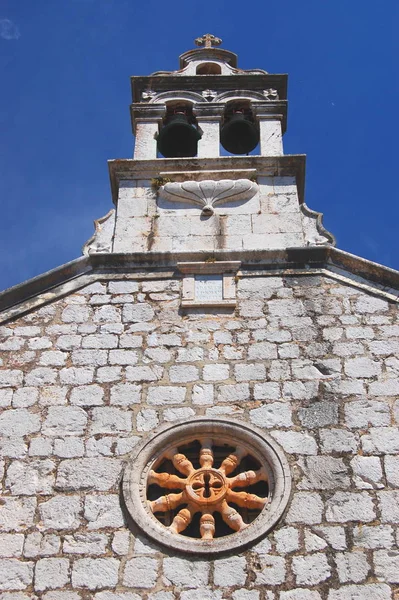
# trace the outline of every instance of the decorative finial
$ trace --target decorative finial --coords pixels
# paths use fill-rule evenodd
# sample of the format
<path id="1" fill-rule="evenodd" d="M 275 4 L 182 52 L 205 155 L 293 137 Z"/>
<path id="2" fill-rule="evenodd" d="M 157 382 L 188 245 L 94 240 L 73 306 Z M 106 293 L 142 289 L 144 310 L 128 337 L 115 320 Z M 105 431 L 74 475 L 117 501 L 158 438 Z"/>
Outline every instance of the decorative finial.
<path id="1" fill-rule="evenodd" d="M 202 46 L 205 48 L 210 48 L 214 46 L 220 46 L 223 40 L 211 34 L 207 33 L 202 36 L 195 39 L 195 44 L 198 46 Z"/>

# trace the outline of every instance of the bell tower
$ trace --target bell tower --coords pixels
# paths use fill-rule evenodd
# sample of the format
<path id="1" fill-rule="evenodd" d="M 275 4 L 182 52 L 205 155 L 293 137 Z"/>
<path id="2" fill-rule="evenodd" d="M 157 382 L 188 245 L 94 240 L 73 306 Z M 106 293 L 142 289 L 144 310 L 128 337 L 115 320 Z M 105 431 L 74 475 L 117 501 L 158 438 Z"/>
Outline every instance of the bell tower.
<path id="1" fill-rule="evenodd" d="M 134 159 L 151 159 L 162 156 L 166 158 L 188 157 L 213 158 L 221 156 L 221 146 L 226 153 L 233 155 L 245 155 L 251 152 L 259 145 L 259 155 L 264 156 L 278 156 L 283 154 L 282 138 L 286 125 L 287 104 L 286 99 L 287 75 L 271 75 L 262 70 L 243 71 L 237 67 L 237 55 L 220 47 L 222 40 L 210 34 L 195 39 L 197 49 L 185 52 L 180 58 L 180 70 L 171 73 L 159 72 L 147 77 L 132 77 L 133 102 L 131 109 L 133 131 L 136 136 Z"/>
<path id="2" fill-rule="evenodd" d="M 131 119 L 135 142 L 133 159 L 111 160 L 109 166 L 113 198 L 117 210 L 98 222 L 96 236 L 85 245 L 84 253 L 109 252 L 119 254 L 141 253 L 150 254 L 160 253 L 160 260 L 182 261 L 181 253 L 198 253 L 206 259 L 225 260 L 227 256 L 241 261 L 244 252 L 273 252 L 333 243 L 333 237 L 322 228 L 320 215 L 308 209 L 304 203 L 304 181 L 305 159 L 303 155 L 283 155 L 283 140 L 287 119 L 287 74 L 270 74 L 260 69 L 243 70 L 238 67 L 237 55 L 221 47 L 222 40 L 209 33 L 195 39 L 196 48 L 185 52 L 180 57 L 180 69 L 170 72 L 160 71 L 148 76 L 131 77 L 132 96 Z"/>

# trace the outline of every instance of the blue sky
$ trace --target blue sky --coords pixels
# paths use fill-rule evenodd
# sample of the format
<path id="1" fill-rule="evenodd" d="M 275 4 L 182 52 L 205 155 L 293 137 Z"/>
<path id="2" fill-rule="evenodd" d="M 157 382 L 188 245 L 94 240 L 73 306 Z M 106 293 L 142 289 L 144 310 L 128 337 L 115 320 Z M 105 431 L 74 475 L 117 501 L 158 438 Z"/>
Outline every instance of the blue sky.
<path id="1" fill-rule="evenodd" d="M 271 73 L 289 73 L 289 107 L 285 154 L 307 154 L 306 201 L 310 208 L 325 213 L 324 224 L 337 238 L 339 248 L 398 269 L 397 232 L 399 219 L 397 150 L 399 93 L 397 76 L 399 9 L 398 0 L 287 0 L 283 2 L 220 0 L 178 3 L 127 0 L 0 0 L 0 67 L 2 90 L 0 97 L 0 195 L 2 207 L 0 223 L 0 289 L 4 289 L 80 256 L 83 243 L 93 234 L 93 220 L 104 215 L 112 207 L 106 161 L 110 158 L 131 158 L 133 143 L 129 119 L 130 89 L 129 76 L 178 68 L 178 55 L 194 46 L 193 39 L 207 31 L 223 38 L 223 47 L 238 53 L 240 68 L 263 68 Z"/>

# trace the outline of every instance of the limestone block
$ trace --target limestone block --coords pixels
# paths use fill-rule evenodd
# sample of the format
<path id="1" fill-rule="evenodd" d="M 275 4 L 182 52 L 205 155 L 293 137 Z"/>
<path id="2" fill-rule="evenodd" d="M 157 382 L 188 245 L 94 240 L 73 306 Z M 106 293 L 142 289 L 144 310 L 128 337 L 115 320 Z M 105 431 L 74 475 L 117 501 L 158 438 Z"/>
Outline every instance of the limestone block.
<path id="1" fill-rule="evenodd" d="M 58 530 L 67 529 L 71 529 L 79 527 L 80 523 L 81 501 L 79 496 L 69 496 L 59 495 L 39 505 L 39 510 L 42 523 L 41 525 L 42 529 L 54 529 Z"/>
<path id="2" fill-rule="evenodd" d="M 244 585 L 246 581 L 246 561 L 245 557 L 232 557 L 230 558 L 222 559 L 215 562 L 214 581 L 215 585 L 220 586 L 226 586 L 227 582 L 229 586 Z"/>
<path id="3" fill-rule="evenodd" d="M 399 491 L 392 491 L 382 491 L 378 492 L 379 507 L 381 511 L 381 521 L 384 523 L 399 523 Z"/>
<path id="4" fill-rule="evenodd" d="M 259 119 L 260 137 L 260 152 L 261 156 L 278 156 L 283 154 L 282 134 L 281 121 L 276 119 L 276 120 L 261 118 Z"/>
<path id="5" fill-rule="evenodd" d="M 33 562 L 23 562 L 17 559 L 11 558 L 9 559 L 2 559 L 0 562 L 0 590 L 21 590 L 25 589 L 32 584 L 33 574 Z"/>
<path id="6" fill-rule="evenodd" d="M 365 525 L 354 527 L 353 536 L 354 546 L 363 547 L 368 549 L 391 548 L 394 544 L 394 532 L 392 527 L 388 525 L 382 525 L 366 526 Z"/>
<path id="7" fill-rule="evenodd" d="M 92 435 L 104 433 L 117 433 L 130 432 L 132 428 L 131 417 L 130 413 L 122 409 L 111 407 L 102 407 L 100 408 L 94 408 L 92 412 L 92 419 L 90 427 L 90 432 Z"/>
<path id="8" fill-rule="evenodd" d="M 123 585 L 130 587 L 146 588 L 146 589 L 154 587 L 157 577 L 158 563 L 156 559 L 145 557 L 136 557 L 126 562 L 123 578 Z"/>
<path id="9" fill-rule="evenodd" d="M 147 366 L 142 366 L 136 367 L 128 366 L 126 369 L 126 379 L 129 381 L 134 381 L 138 382 L 143 381 L 156 381 L 162 378 L 163 374 L 163 368 L 157 365 L 151 367 Z"/>
<path id="10" fill-rule="evenodd" d="M 50 436 L 58 436 L 79 435 L 83 434 L 86 427 L 87 419 L 87 414 L 83 409 L 78 407 L 57 406 L 53 406 L 48 409 L 47 417 L 43 424 L 42 431 L 43 435 Z"/>
<path id="11" fill-rule="evenodd" d="M 40 389 L 39 404 L 42 406 L 61 405 L 66 404 L 66 396 L 67 392 L 66 388 L 64 388 L 57 386 L 45 386 Z"/>
<path id="12" fill-rule="evenodd" d="M 296 582 L 300 585 L 315 585 L 324 581 L 330 577 L 331 573 L 331 568 L 324 553 L 316 553 L 308 556 L 294 556 L 292 565 L 293 571 L 296 576 Z"/>
<path id="13" fill-rule="evenodd" d="M 79 554 L 86 555 L 84 554 L 98 555 L 105 554 L 108 541 L 108 536 L 103 534 L 95 533 L 82 533 L 84 534 L 64 535 L 63 552 L 66 554 Z"/>
<path id="14" fill-rule="evenodd" d="M 74 561 L 72 575 L 72 585 L 77 588 L 86 588 L 93 590 L 106 587 L 113 588 L 117 585 L 118 577 L 119 561 L 114 558 L 85 558 Z"/>
<path id="15" fill-rule="evenodd" d="M 141 432 L 146 431 L 150 431 L 156 427 L 159 423 L 159 419 L 157 411 L 150 409 L 143 409 L 138 412 L 136 420 L 136 426 L 138 431 Z"/>
<path id="16" fill-rule="evenodd" d="M 153 405 L 158 405 L 179 404 L 183 403 L 185 399 L 186 391 L 186 387 L 176 386 L 159 386 L 157 387 L 149 387 L 148 391 L 147 400 L 148 404 Z"/>
<path id="17" fill-rule="evenodd" d="M 379 489 L 384 487 L 383 480 L 383 474 L 380 460 L 378 457 L 356 456 L 350 462 L 354 475 L 354 480 L 356 487 L 363 489 Z"/>
<path id="18" fill-rule="evenodd" d="M 345 361 L 345 372 L 349 377 L 362 378 L 369 378 L 377 376 L 381 373 L 381 365 L 377 361 L 373 361 L 367 358 L 363 357 L 358 357 L 360 358 L 349 359 Z"/>
<path id="19" fill-rule="evenodd" d="M 317 524 L 322 522 L 323 503 L 319 494 L 310 492 L 297 492 L 293 497 L 289 511 L 286 518 L 286 522 L 290 524 L 294 523 Z"/>
<path id="20" fill-rule="evenodd" d="M 320 429 L 320 437 L 323 450 L 326 453 L 335 452 L 339 453 L 346 452 L 353 452 L 357 449 L 358 443 L 357 438 L 355 434 L 345 429 L 339 429 L 336 428 L 332 429 Z"/>
<path id="21" fill-rule="evenodd" d="M 88 384 L 93 382 L 94 368 L 87 368 L 71 367 L 69 368 L 65 368 L 60 371 L 60 380 L 61 384 L 65 385 L 81 385 Z"/>
<path id="22" fill-rule="evenodd" d="M 299 549 L 299 531 L 292 527 L 284 527 L 275 532 L 274 536 L 276 543 L 276 548 L 277 552 L 282 554 L 286 554 L 290 552 L 294 552 Z"/>
<path id="23" fill-rule="evenodd" d="M 284 582 L 286 578 L 286 567 L 284 558 L 270 555 L 263 554 L 259 556 L 260 570 L 256 574 L 256 584 L 263 585 L 269 585 L 271 586 L 278 585 Z"/>
<path id="24" fill-rule="evenodd" d="M 109 527 L 117 528 L 119 527 L 123 527 L 124 523 L 123 515 L 121 509 L 118 496 L 116 495 L 98 496 L 87 496 L 85 502 L 85 507 L 84 516 L 88 522 L 88 529 L 99 529 Z"/>
<path id="25" fill-rule="evenodd" d="M 21 556 L 24 542 L 24 534 L 4 533 L 0 533 L 0 557 L 16 557 Z"/>
<path id="26" fill-rule="evenodd" d="M 340 582 L 345 583 L 351 582 L 354 583 L 358 583 L 366 579 L 371 566 L 368 563 L 366 555 L 363 552 L 357 551 L 356 552 L 338 553 L 334 557 L 337 567 L 337 571 Z"/>
<path id="27" fill-rule="evenodd" d="M 332 589 L 329 591 L 328 600 L 391 600 L 391 590 L 389 586 L 385 584 L 362 584 L 360 585 L 351 585 L 343 586 L 338 589 Z"/>
<path id="28" fill-rule="evenodd" d="M 59 438 L 54 440 L 54 455 L 63 458 L 67 458 L 80 457 L 84 455 L 84 441 L 80 438 L 68 437 L 70 438 Z"/>
<path id="29" fill-rule="evenodd" d="M 380 578 L 380 580 L 390 583 L 399 583 L 399 551 L 391 550 L 390 551 L 384 550 L 378 550 L 374 552 L 375 575 Z"/>
<path id="30" fill-rule="evenodd" d="M 43 558 L 38 560 L 35 567 L 35 590 L 39 591 L 43 591 L 47 589 L 61 588 L 68 584 L 70 579 L 69 574 L 69 560 L 61 558 Z"/>
<path id="31" fill-rule="evenodd" d="M 118 531 L 114 533 L 112 541 L 112 550 L 117 554 L 123 556 L 127 555 L 129 550 L 131 536 L 130 531 Z"/>
<path id="32" fill-rule="evenodd" d="M 299 588 L 288 591 L 282 591 L 280 594 L 280 599 L 283 600 L 321 600 L 321 597 L 318 591 L 313 591 L 303 588 Z"/>
<path id="33" fill-rule="evenodd" d="M 102 333 L 104 334 L 96 334 L 88 335 L 83 338 L 82 345 L 83 348 L 94 348 L 99 349 L 103 348 L 106 349 L 110 349 L 117 348 L 118 344 L 118 337 L 115 335 Z"/>
<path id="34" fill-rule="evenodd" d="M 70 305 L 65 308 L 62 313 L 62 321 L 66 323 L 84 323 L 90 320 L 92 314 L 91 310 L 88 306 L 76 305 Z"/>
<path id="35" fill-rule="evenodd" d="M 47 384 L 52 384 L 56 382 L 57 376 L 57 370 L 47 367 L 40 367 L 35 369 L 34 369 L 27 374 L 25 378 L 25 384 L 33 386 L 41 386 Z"/>
<path id="36" fill-rule="evenodd" d="M 93 384 L 94 385 L 79 386 L 71 390 L 70 403 L 74 405 L 81 406 L 91 406 L 102 405 L 104 402 L 104 391 L 99 385 Z"/>
<path id="37" fill-rule="evenodd" d="M 19 461 L 15 461 L 11 463 L 7 471 L 6 486 L 10 490 L 13 495 L 24 495 L 47 494 L 51 494 L 53 490 L 55 463 L 48 459 L 42 460 L 38 459 L 28 463 Z"/>
<path id="38" fill-rule="evenodd" d="M 253 424 L 263 428 L 271 428 L 280 426 L 285 427 L 292 425 L 292 415 L 291 417 L 292 409 L 288 404 L 280 402 L 272 402 L 250 411 L 250 420 Z"/>
<path id="39" fill-rule="evenodd" d="M 192 401 L 194 405 L 209 405 L 213 404 L 214 398 L 214 388 L 212 384 L 198 384 L 193 386 L 192 395 Z"/>
<path id="40" fill-rule="evenodd" d="M 169 378 L 172 383 L 180 383 L 196 381 L 199 377 L 198 367 L 187 365 L 177 365 L 170 367 L 169 372 Z"/>
<path id="41" fill-rule="evenodd" d="M 347 488 L 350 483 L 348 475 L 348 470 L 342 459 L 323 456 L 313 456 L 299 461 L 303 474 L 302 480 L 298 485 L 298 489 L 328 489 Z"/>
<path id="42" fill-rule="evenodd" d="M 382 426 L 390 424 L 390 415 L 389 406 L 385 403 L 366 399 L 364 400 L 354 401 L 346 403 L 344 408 L 346 425 L 350 428 L 367 428 L 371 426 Z"/>
<path id="43" fill-rule="evenodd" d="M 364 492 L 355 493 L 349 492 L 336 492 L 327 502 L 326 519 L 331 522 L 333 521 L 337 522 L 356 521 L 367 522 L 372 521 L 375 517 L 375 511 L 371 496 Z"/>
<path id="44" fill-rule="evenodd" d="M 110 394 L 110 401 L 111 405 L 129 406 L 132 404 L 136 404 L 140 403 L 142 386 L 134 384 L 128 383 L 121 383 L 112 386 Z"/>
<path id="45" fill-rule="evenodd" d="M 397 454 L 399 451 L 399 430 L 395 427 L 373 427 L 375 428 L 370 428 L 368 434 L 362 435 L 361 440 L 362 447 L 365 453 L 370 454 Z"/>
<path id="46" fill-rule="evenodd" d="M 192 408 L 188 407 L 183 407 L 181 408 L 172 408 L 164 410 L 164 417 L 165 421 L 170 422 L 181 420 L 189 419 L 191 417 L 195 416 L 195 413 Z"/>
<path id="47" fill-rule="evenodd" d="M 30 412 L 26 409 L 10 409 L 4 411 L 0 416 L 0 434 L 1 434 L 7 437 L 18 437 L 39 431 L 41 424 L 39 415 Z"/>
<path id="48" fill-rule="evenodd" d="M 173 558 L 165 558 L 163 563 L 164 571 L 164 582 L 165 586 L 174 585 L 180 588 L 192 588 L 196 589 L 208 583 L 210 566 L 209 562 L 201 560 L 189 560 L 175 557 Z"/>
<path id="49" fill-rule="evenodd" d="M 3 531 L 17 531 L 22 530 L 33 525 L 36 506 L 37 502 L 35 498 L 15 498 L 7 496 L 2 497 L 2 503 L 0 506 L 0 526 Z"/>
<path id="50" fill-rule="evenodd" d="M 304 432 L 288 431 L 281 431 L 275 430 L 270 432 L 272 436 L 283 448 L 288 453 L 296 454 L 313 455 L 317 454 L 317 445 L 314 437 L 309 434 Z"/>
<path id="51" fill-rule="evenodd" d="M 82 458 L 78 459 L 68 459 L 61 462 L 57 474 L 56 484 L 59 489 L 66 490 L 82 490 L 93 489 L 99 491 L 107 491 L 115 485 L 119 477 L 122 465 L 119 460 L 108 458 Z"/>
<path id="52" fill-rule="evenodd" d="M 12 400 L 12 406 L 15 408 L 27 408 L 35 404 L 38 400 L 39 392 L 36 387 L 25 387 L 23 388 L 16 389 L 13 395 Z M 9 391 L 8 389 L 4 391 Z"/>
<path id="53" fill-rule="evenodd" d="M 261 363 L 254 363 L 252 364 L 239 364 L 234 367 L 234 371 L 236 380 L 238 382 L 256 380 L 254 381 L 263 380 L 266 378 L 266 370 L 265 366 Z"/>
<path id="54" fill-rule="evenodd" d="M 54 534 L 45 534 L 35 531 L 27 535 L 24 547 L 24 556 L 32 558 L 36 557 L 54 555 L 58 554 L 61 546 L 61 538 Z"/>

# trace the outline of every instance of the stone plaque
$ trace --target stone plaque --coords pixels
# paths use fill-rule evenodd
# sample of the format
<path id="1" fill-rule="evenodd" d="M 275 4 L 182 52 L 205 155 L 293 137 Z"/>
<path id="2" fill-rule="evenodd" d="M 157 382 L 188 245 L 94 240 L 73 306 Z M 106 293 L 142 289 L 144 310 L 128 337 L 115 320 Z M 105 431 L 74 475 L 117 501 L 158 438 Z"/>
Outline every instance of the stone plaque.
<path id="1" fill-rule="evenodd" d="M 206 302 L 219 301 L 223 300 L 223 274 L 207 274 L 205 275 L 195 275 L 195 302 Z"/>

